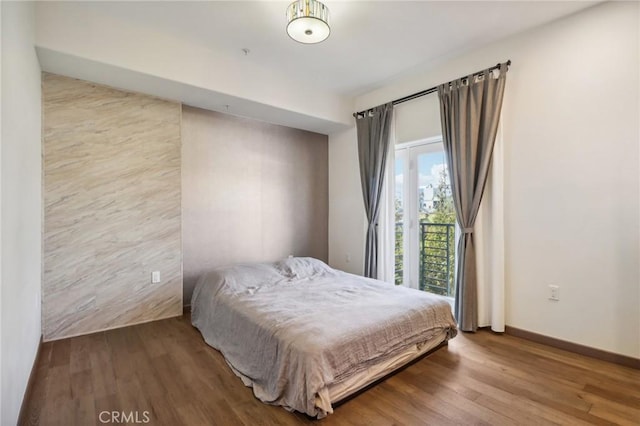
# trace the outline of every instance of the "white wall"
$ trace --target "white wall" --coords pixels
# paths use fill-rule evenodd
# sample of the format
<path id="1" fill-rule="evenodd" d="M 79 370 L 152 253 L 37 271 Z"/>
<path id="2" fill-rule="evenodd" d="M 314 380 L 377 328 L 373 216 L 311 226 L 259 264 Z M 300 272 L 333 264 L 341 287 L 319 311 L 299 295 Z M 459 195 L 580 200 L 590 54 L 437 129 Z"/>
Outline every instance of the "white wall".
<path id="1" fill-rule="evenodd" d="M 19 2 L 2 2 L 2 139 L 1 152 L 2 260 L 1 341 L 0 345 L 2 378 L 1 385 L 2 425 L 15 424 L 36 353 L 41 333 L 40 289 L 41 275 L 41 108 L 40 70 L 34 49 L 35 21 L 33 3 Z"/>
<path id="2" fill-rule="evenodd" d="M 414 100 L 397 105 L 394 110 L 395 120 L 395 136 L 397 144 L 414 141 L 441 135 L 440 108 L 439 102 L 436 92 Z"/>
<path id="3" fill-rule="evenodd" d="M 2 151 L 1 147 L 2 137 L 2 102 L 0 102 L 0 309 L 2 309 L 2 281 L 2 235 L 2 160 Z M 3 358 L 2 353 L 2 316 L 0 310 L 0 423 L 2 420 L 3 407 L 2 398 L 2 376 L 3 378 L 2 369 L 2 362 Z M 2 86 L 1 82 L 2 80 L 2 44 L 0 41 L 0 94 L 1 96 Z M 2 28 L 2 7 L 0 3 L 0 35 L 3 35 Z"/>
<path id="4" fill-rule="evenodd" d="M 361 110 L 438 84 L 509 59 L 514 62 L 508 76 L 503 109 L 503 124 L 505 147 L 505 177 L 506 289 L 507 325 L 628 356 L 640 357 L 640 278 L 638 263 L 640 258 L 639 163 L 640 118 L 639 55 L 639 4 L 631 2 L 614 2 L 602 4 L 571 16 L 464 55 L 428 72 L 411 76 L 356 99 L 356 109 Z M 330 219 L 330 259 L 334 259 L 334 250 L 355 250 L 363 243 L 352 240 L 359 235 L 345 233 L 363 214 L 360 190 L 349 183 L 331 182 L 330 204 L 350 198 L 361 200 Z M 330 139 L 330 176 L 350 175 L 357 169 L 356 140 L 344 133 Z M 560 285 L 560 302 L 548 301 L 548 284 Z"/>
<path id="5" fill-rule="evenodd" d="M 352 273 L 362 274 L 364 270 L 364 248 L 366 229 L 366 217 L 361 189 L 355 128 L 329 135 L 329 263 L 332 267 Z"/>

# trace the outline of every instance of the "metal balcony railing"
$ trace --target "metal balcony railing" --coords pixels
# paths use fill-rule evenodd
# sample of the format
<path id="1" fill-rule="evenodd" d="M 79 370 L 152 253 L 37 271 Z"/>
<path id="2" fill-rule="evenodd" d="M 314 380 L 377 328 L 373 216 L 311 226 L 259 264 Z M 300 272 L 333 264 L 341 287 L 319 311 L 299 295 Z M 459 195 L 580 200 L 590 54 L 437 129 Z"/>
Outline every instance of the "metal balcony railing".
<path id="1" fill-rule="evenodd" d="M 451 297 L 455 295 L 454 271 L 455 263 L 455 224 L 421 222 L 419 230 L 419 289 L 437 294 Z M 397 286 L 403 283 L 403 267 L 404 263 L 403 240 L 403 222 L 396 222 L 395 227 L 395 282 Z"/>
<path id="2" fill-rule="evenodd" d="M 454 278 L 455 252 L 455 224 L 429 223 L 420 223 L 420 245 L 419 268 L 419 288 L 436 294 L 453 297 L 455 292 Z"/>
<path id="3" fill-rule="evenodd" d="M 395 227 L 395 284 L 400 286 L 403 282 L 403 273 L 404 275 L 403 266 L 404 262 L 403 251 L 403 222 L 395 222 Z"/>

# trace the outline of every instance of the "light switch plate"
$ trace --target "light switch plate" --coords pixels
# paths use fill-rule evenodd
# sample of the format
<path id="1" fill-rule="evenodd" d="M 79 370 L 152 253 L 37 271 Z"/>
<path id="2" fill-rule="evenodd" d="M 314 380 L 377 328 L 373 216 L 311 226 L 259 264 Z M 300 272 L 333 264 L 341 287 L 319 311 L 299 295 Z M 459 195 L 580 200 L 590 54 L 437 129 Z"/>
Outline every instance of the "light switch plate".
<path id="1" fill-rule="evenodd" d="M 160 282 L 161 278 L 160 277 L 160 271 L 153 271 L 152 274 L 151 282 L 155 284 Z"/>

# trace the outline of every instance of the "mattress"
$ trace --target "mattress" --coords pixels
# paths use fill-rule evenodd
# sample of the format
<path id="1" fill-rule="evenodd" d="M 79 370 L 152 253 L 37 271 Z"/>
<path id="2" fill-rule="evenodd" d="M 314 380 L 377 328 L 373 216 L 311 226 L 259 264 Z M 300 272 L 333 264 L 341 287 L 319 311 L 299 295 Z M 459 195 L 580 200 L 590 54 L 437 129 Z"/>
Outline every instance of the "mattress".
<path id="1" fill-rule="evenodd" d="M 207 343 L 221 352 L 232 369 L 261 401 L 322 418 L 333 411 L 331 403 L 377 379 L 408 360 L 407 353 L 416 348 L 423 349 L 425 342 L 436 345 L 456 335 L 456 327 L 449 304 L 439 296 L 338 271 L 315 259 L 309 258 L 292 258 L 276 263 L 238 265 L 213 271 L 201 277 L 196 286 L 192 299 L 192 324 L 199 329 Z"/>

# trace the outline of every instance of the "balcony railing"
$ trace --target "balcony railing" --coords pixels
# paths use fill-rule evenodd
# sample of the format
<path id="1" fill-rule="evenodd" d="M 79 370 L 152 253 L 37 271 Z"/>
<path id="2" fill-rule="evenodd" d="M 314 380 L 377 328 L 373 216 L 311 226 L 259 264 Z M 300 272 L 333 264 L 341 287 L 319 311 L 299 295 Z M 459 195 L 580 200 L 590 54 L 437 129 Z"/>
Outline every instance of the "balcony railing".
<path id="1" fill-rule="evenodd" d="M 403 282 L 403 276 L 404 272 L 403 267 L 404 260 L 403 251 L 403 222 L 395 222 L 395 227 L 395 284 L 400 286 Z"/>
<path id="2" fill-rule="evenodd" d="M 455 253 L 455 224 L 429 223 L 422 222 L 420 226 L 419 286 L 420 290 L 425 290 L 436 294 L 453 297 L 455 293 L 454 277 Z"/>
<path id="3" fill-rule="evenodd" d="M 455 263 L 455 224 L 431 223 L 421 222 L 420 226 L 419 243 L 419 289 L 437 294 L 451 297 L 455 295 L 454 271 Z M 403 222 L 396 222 L 395 227 L 395 283 L 398 285 L 403 283 L 403 266 L 404 262 L 403 241 Z"/>

